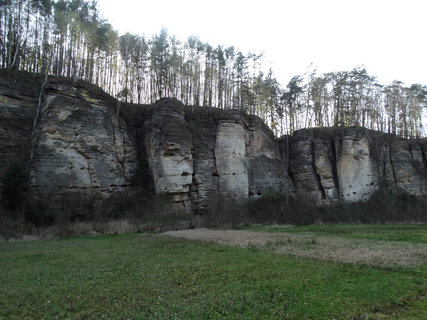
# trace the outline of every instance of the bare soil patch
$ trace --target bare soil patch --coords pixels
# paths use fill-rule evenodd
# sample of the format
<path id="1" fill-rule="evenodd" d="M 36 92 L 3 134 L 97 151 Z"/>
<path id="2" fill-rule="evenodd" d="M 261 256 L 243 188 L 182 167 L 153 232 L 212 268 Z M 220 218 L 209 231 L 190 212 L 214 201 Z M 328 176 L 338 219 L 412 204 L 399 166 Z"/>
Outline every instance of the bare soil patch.
<path id="1" fill-rule="evenodd" d="M 240 230 L 189 229 L 189 230 L 168 231 L 164 233 L 165 235 L 192 240 L 207 241 L 227 245 L 243 247 L 254 246 L 261 249 L 271 250 L 279 254 L 291 255 L 354 264 L 361 264 L 382 267 L 390 267 L 394 266 L 403 267 L 415 267 L 427 262 L 427 247 L 425 244 L 393 241 L 380 241 L 360 239 L 351 239 L 335 237 L 315 236 L 308 234 L 276 233 L 270 233 Z"/>

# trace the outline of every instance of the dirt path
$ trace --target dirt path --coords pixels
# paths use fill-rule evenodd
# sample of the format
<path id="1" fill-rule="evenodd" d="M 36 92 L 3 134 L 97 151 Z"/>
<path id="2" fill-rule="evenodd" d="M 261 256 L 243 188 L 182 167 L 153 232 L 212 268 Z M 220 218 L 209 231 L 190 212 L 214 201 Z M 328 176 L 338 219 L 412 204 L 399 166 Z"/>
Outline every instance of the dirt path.
<path id="1" fill-rule="evenodd" d="M 188 229 L 190 230 L 169 231 L 164 234 L 169 236 L 186 239 L 212 242 L 227 245 L 243 247 L 254 246 L 261 249 L 271 250 L 280 254 L 284 254 L 305 257 L 355 264 L 361 264 L 384 267 L 396 266 L 403 267 L 412 267 L 420 265 L 427 262 L 427 245 L 424 244 L 392 241 L 380 241 L 360 239 L 352 239 L 333 237 L 318 236 L 307 234 L 279 233 L 271 233 L 237 230 Z"/>

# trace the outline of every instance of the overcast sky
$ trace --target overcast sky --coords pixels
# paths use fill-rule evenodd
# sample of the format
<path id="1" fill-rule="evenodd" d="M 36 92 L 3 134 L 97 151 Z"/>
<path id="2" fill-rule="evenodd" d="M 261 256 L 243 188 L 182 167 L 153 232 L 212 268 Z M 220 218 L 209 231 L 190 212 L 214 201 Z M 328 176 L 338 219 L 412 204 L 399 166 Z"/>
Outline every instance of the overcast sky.
<path id="1" fill-rule="evenodd" d="M 311 63 L 321 72 L 350 70 L 357 66 L 363 66 L 383 84 L 387 84 L 399 79 L 408 85 L 415 83 L 427 84 L 427 0 L 260 0 L 256 1 L 248 0 L 98 0 L 99 8 L 105 18 L 122 34 L 126 32 L 143 34 L 149 37 L 157 33 L 164 27 L 169 33 L 184 41 L 191 35 L 196 35 L 203 41 L 213 45 L 234 46 L 244 52 L 252 51 L 265 54 L 282 86 L 286 85 L 292 76 L 305 72 Z"/>

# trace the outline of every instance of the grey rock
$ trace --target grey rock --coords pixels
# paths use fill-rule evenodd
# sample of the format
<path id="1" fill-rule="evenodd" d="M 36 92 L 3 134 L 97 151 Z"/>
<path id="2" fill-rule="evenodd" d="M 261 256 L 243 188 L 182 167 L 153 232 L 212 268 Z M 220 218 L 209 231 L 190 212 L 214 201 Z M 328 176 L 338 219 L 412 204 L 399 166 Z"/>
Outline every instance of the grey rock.
<path id="1" fill-rule="evenodd" d="M 147 120 L 144 126 L 146 131 L 145 146 L 148 156 L 148 161 L 153 177 L 155 190 L 157 194 L 167 194 L 171 196 L 177 210 L 187 213 L 192 213 L 191 201 L 189 193 L 193 178 L 193 160 L 191 151 L 193 146 L 192 137 L 187 123 L 184 119 L 184 109 L 178 101 L 174 99 L 165 99 L 159 101 L 155 104 L 151 119 Z"/>
<path id="2" fill-rule="evenodd" d="M 249 124 L 246 135 L 247 139 L 247 149 L 246 156 L 248 159 L 249 193 L 249 197 L 255 199 L 261 197 L 264 192 L 268 191 L 272 191 L 278 194 L 286 194 L 292 192 L 292 183 L 287 174 L 287 168 L 282 165 L 281 155 L 278 141 L 274 137 L 270 129 L 262 122 L 260 118 L 253 116 L 249 118 Z"/>
<path id="3" fill-rule="evenodd" d="M 391 140 L 390 149 L 390 160 L 392 165 L 392 169 L 397 189 L 401 190 L 409 194 L 418 196 L 423 195 L 427 195 L 427 172 L 423 160 L 421 145 L 414 141 L 410 141 L 396 137 Z"/>
<path id="4" fill-rule="evenodd" d="M 33 129 L 33 124 L 37 108 L 40 85 L 23 84 L 0 77 L 0 176 L 10 164 L 20 158 L 30 169 L 30 183 L 35 194 L 63 195 L 74 192 L 108 197 L 115 193 L 131 191 L 137 164 L 146 163 L 145 175 L 151 179 L 154 193 L 165 195 L 172 201 L 173 211 L 188 214 L 204 215 L 220 203 L 258 198 L 268 191 L 283 195 L 296 195 L 317 204 L 332 204 L 338 201 L 352 202 L 365 201 L 381 188 L 386 187 L 417 196 L 427 195 L 427 139 L 408 141 L 391 135 L 357 127 L 345 128 L 320 128 L 300 130 L 291 135 L 276 139 L 271 131 L 258 117 L 245 115 L 236 110 L 222 110 L 200 107 L 185 107 L 177 99 L 161 99 L 152 106 L 124 105 L 119 118 L 116 113 L 117 101 L 105 94 L 92 90 L 83 84 L 54 79 L 48 83 L 39 117 Z"/>
<path id="5" fill-rule="evenodd" d="M 17 98 L 17 94 L 12 90 L 7 90 L 3 87 L 0 93 L 0 176 L 1 178 L 12 163 L 20 163 L 24 169 L 27 165 L 30 154 L 30 138 L 37 105 L 34 100 L 21 97 Z M 0 190 L 2 187 L 0 179 Z"/>
<path id="6" fill-rule="evenodd" d="M 249 189 L 248 168 L 248 163 L 246 153 L 245 129 L 243 125 L 239 123 L 225 121 L 221 121 L 218 125 L 216 137 L 215 151 L 215 157 L 216 165 L 219 177 L 219 191 L 220 201 L 241 200 L 248 198 Z"/>
<path id="7" fill-rule="evenodd" d="M 356 202 L 368 199 L 378 188 L 378 176 L 375 163 L 374 158 L 370 151 L 370 144 L 368 131 L 360 128 L 347 128 L 342 134 L 341 138 L 337 144 L 336 148 L 337 152 L 337 170 L 338 182 L 340 189 L 340 198 L 347 202 Z"/>
<path id="8" fill-rule="evenodd" d="M 215 155 L 215 148 L 218 120 L 218 116 L 209 117 L 195 120 L 193 119 L 188 121 L 189 128 L 192 133 L 193 141 L 192 158 L 193 156 L 193 180 L 190 190 L 190 194 L 193 210 L 195 214 L 200 215 L 206 214 L 216 206 L 219 200 L 219 177 Z"/>
<path id="9" fill-rule="evenodd" d="M 73 97 L 51 94 L 46 97 L 46 101 L 41 110 L 40 117 L 33 132 L 33 155 L 30 168 L 30 181 L 35 192 L 61 195 L 72 192 L 97 193 L 104 196 L 123 191 L 130 185 L 132 176 L 135 169 L 135 149 L 127 134 L 127 128 L 125 123 L 116 117 L 115 112 L 108 107 L 89 103 Z"/>
<path id="10" fill-rule="evenodd" d="M 308 130 L 302 130 L 295 133 L 291 139 L 289 151 L 290 157 L 290 170 L 291 176 L 295 189 L 295 193 L 312 202 L 319 203 L 325 198 L 320 182 L 320 177 L 316 170 L 314 144 L 312 132 Z"/>

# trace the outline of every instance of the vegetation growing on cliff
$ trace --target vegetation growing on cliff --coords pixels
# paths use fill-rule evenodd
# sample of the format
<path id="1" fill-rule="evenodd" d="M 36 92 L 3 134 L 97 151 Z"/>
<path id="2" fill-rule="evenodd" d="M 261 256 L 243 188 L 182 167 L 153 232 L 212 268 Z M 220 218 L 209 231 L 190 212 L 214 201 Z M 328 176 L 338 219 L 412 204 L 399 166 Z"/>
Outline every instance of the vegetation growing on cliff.
<path id="1" fill-rule="evenodd" d="M 346 126 L 355 125 L 397 134 L 404 137 L 420 137 L 426 134 L 422 124 L 422 113 L 426 106 L 426 86 L 415 84 L 407 87 L 397 80 L 388 86 L 380 84 L 362 68 L 345 71 L 319 74 L 312 70 L 302 75 L 297 75 L 284 87 L 280 86 L 272 70 L 267 71 L 262 55 L 255 53 L 245 53 L 233 47 L 219 46 L 215 48 L 193 36 L 183 43 L 163 30 L 151 38 L 129 33 L 121 35 L 105 20 L 100 17 L 95 1 L 79 0 L 15 0 L 0 1 L 0 64 L 2 68 L 17 69 L 87 80 L 102 87 L 109 93 L 127 102 L 150 103 L 162 97 L 174 97 L 189 105 L 240 109 L 263 118 L 278 135 L 303 128 L 322 126 Z"/>

